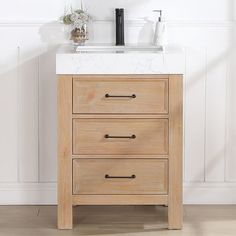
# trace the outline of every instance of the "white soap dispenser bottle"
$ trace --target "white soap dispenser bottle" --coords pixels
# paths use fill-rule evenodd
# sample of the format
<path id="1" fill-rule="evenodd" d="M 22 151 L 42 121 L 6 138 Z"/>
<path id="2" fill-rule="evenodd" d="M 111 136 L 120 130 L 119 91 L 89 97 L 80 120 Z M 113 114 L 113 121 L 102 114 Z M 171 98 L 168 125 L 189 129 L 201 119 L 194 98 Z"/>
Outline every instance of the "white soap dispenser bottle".
<path id="1" fill-rule="evenodd" d="M 166 25 L 164 21 L 163 23 L 162 16 L 162 10 L 156 10 L 152 11 L 155 12 L 159 13 L 158 19 L 156 23 L 154 37 L 153 44 L 156 46 L 161 47 L 165 46 L 166 42 Z"/>

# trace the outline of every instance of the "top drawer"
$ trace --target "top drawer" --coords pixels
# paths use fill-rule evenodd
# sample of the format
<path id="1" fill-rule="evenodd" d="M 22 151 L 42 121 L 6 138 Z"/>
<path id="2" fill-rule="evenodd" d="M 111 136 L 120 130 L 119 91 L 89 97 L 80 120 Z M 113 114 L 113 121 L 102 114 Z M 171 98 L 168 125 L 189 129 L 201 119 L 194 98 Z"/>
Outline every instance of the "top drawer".
<path id="1" fill-rule="evenodd" d="M 112 77 L 100 77 L 98 78 L 94 77 L 78 78 L 73 78 L 73 113 L 102 113 L 100 114 L 109 113 L 114 114 L 118 113 L 135 114 L 133 113 L 160 114 L 164 114 L 168 113 L 168 79 L 143 78 L 128 77 L 124 78 Z"/>

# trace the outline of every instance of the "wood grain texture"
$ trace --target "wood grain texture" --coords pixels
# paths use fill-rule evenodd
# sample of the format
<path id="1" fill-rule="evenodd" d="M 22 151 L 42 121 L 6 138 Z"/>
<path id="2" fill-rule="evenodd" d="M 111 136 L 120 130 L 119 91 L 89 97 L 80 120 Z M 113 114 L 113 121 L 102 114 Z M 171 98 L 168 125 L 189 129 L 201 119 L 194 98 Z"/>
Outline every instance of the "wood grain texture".
<path id="1" fill-rule="evenodd" d="M 135 154 L 139 155 L 146 154 L 168 154 L 168 119 L 73 119 L 73 154 L 108 154 L 122 154 L 126 155 L 131 154 Z M 106 134 L 114 136 L 127 136 L 136 135 L 136 139 L 108 139 L 104 137 Z"/>
<path id="2" fill-rule="evenodd" d="M 168 196 L 166 195 L 136 195 L 132 194 L 134 195 L 73 195 L 72 197 L 73 201 L 73 205 L 164 205 L 168 204 Z"/>
<path id="3" fill-rule="evenodd" d="M 145 114 L 141 108 L 140 113 L 129 114 L 125 107 L 121 106 L 124 110 L 117 114 L 113 113 L 108 109 L 104 114 L 72 114 L 73 105 L 73 78 L 69 76 L 60 77 L 58 89 L 58 116 L 60 116 L 58 127 L 59 160 L 58 227 L 66 229 L 72 228 L 72 205 L 94 205 L 129 204 L 133 205 L 138 204 L 148 205 L 153 204 L 163 204 L 168 205 L 168 219 L 169 229 L 180 229 L 182 225 L 182 143 L 183 127 L 182 123 L 183 113 L 183 78 L 179 75 L 172 75 L 168 78 L 156 78 L 154 83 L 160 79 L 160 83 L 168 83 L 168 92 L 165 85 L 164 94 L 170 96 L 163 101 L 168 101 L 167 114 Z M 94 76 L 94 82 L 93 77 L 85 76 L 83 81 L 88 87 L 74 93 L 77 97 L 89 90 L 93 86 L 86 83 L 95 83 L 95 90 L 99 87 L 103 88 L 105 84 L 120 77 L 110 77 Z M 131 76 L 122 76 L 123 83 L 131 81 Z M 132 80 L 138 83 L 143 77 L 133 76 Z M 81 83 L 81 78 L 76 78 L 76 82 Z M 79 98 L 77 105 L 83 104 Z M 89 104 L 89 100 L 84 103 Z M 147 79 L 154 80 L 152 77 Z"/>
<path id="4" fill-rule="evenodd" d="M 162 206 L 103 206 L 101 203 L 100 206 L 82 206 L 76 207 L 74 211 L 74 227 L 73 231 L 66 231 L 60 232 L 55 228 L 56 206 L 0 206 L 1 222 L 0 235 L 5 236 L 31 236 L 35 235 L 40 236 L 65 236 L 98 235 L 103 236 L 107 235 L 112 236 L 199 236 L 235 236 L 236 228 L 235 220 L 236 216 L 236 205 L 188 205 L 184 206 L 184 220 L 183 231 L 167 231 L 167 208 Z M 140 198 L 151 199 L 155 202 L 155 198 L 160 201 L 160 196 L 137 196 Z M 81 205 L 87 205 L 83 198 L 79 199 L 72 198 Z M 118 196 L 117 201 L 122 202 L 122 199 L 128 199 L 129 196 Z M 91 205 L 98 199 L 91 196 L 89 205 Z M 113 196 L 100 196 L 100 201 L 104 197 L 107 202 Z M 124 200 L 122 205 L 125 205 L 126 201 Z M 166 198 L 166 196 L 161 196 L 161 198 Z"/>
<path id="5" fill-rule="evenodd" d="M 100 119 L 98 118 L 108 119 L 106 118 L 113 119 L 123 118 L 132 119 L 132 118 L 134 119 L 138 118 L 143 119 L 155 119 L 153 118 L 160 119 L 168 119 L 169 115 L 167 114 L 113 114 L 107 113 L 109 114 L 72 114 L 72 118 L 75 119 L 88 119 L 92 117 L 93 118 Z"/>
<path id="6" fill-rule="evenodd" d="M 170 109 L 169 117 L 169 186 L 168 217 L 168 229 L 182 229 L 182 220 L 183 216 L 182 207 L 182 180 L 183 182 L 182 170 L 183 140 L 183 93 L 183 80 L 182 76 L 178 75 L 171 75 L 169 79 L 169 111 Z"/>
<path id="7" fill-rule="evenodd" d="M 73 159 L 73 194 L 120 194 L 118 195 L 127 194 L 167 194 L 168 186 L 168 160 L 143 159 Z M 135 174 L 135 178 L 105 178 L 106 174 L 112 177 L 129 177 Z"/>
<path id="8" fill-rule="evenodd" d="M 88 75 L 90 74 L 85 75 L 85 74 L 83 75 L 73 75 L 73 79 L 79 80 L 80 79 L 97 81 L 110 81 L 111 79 L 118 80 L 121 82 L 124 82 L 128 80 L 126 79 L 143 79 L 143 78 L 152 80 L 153 79 L 169 79 L 169 75 L 165 74 L 157 74 L 153 75 L 149 74 L 130 74 L 132 75 L 126 74 L 114 74 L 110 75 L 106 74 L 101 75 L 99 74 L 94 74 Z"/>
<path id="9" fill-rule="evenodd" d="M 169 155 L 100 155 L 95 154 L 91 155 L 72 155 L 72 159 L 101 159 L 105 158 L 112 159 L 168 159 L 169 157 Z"/>
<path id="10" fill-rule="evenodd" d="M 120 114 L 129 113 L 145 113 L 149 114 L 164 113 L 168 113 L 168 79 L 164 79 L 148 78 L 144 75 L 143 77 L 139 78 L 132 76 L 128 77 L 124 80 L 120 80 L 123 76 L 119 78 L 110 76 L 98 77 L 101 79 L 96 80 L 96 75 L 84 78 L 82 76 L 73 80 L 73 113 L 108 113 L 112 114 L 116 113 Z M 105 98 L 106 94 L 118 96 L 116 95 L 130 96 L 135 95 L 135 98 Z"/>
<path id="11" fill-rule="evenodd" d="M 72 153 L 71 149 L 72 143 L 72 81 L 72 76 L 60 76 L 58 79 L 58 229 L 72 229 L 72 223 L 73 218 L 72 213 L 72 161 L 71 157 Z"/>

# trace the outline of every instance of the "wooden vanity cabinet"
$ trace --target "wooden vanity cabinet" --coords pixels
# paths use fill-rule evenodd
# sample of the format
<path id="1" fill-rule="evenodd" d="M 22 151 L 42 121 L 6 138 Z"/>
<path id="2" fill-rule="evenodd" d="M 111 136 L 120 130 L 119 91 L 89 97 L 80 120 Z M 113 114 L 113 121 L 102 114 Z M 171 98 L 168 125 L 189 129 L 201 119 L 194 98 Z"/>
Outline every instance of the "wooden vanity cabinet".
<path id="1" fill-rule="evenodd" d="M 73 206 L 80 205 L 168 205 L 168 229 L 181 229 L 182 225 L 182 135 L 183 130 L 182 123 L 183 96 L 182 85 L 182 75 L 63 75 L 58 77 L 58 229 L 73 229 Z"/>

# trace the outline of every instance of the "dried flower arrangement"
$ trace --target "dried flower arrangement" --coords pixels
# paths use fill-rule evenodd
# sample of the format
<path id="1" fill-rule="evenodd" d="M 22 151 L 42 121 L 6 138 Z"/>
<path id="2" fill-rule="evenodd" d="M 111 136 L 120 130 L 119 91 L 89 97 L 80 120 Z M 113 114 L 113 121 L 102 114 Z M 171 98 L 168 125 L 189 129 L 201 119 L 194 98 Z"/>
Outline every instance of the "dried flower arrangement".
<path id="1" fill-rule="evenodd" d="M 77 44 L 83 45 L 88 38 L 88 24 L 90 17 L 88 13 L 83 9 L 83 5 L 82 0 L 81 1 L 81 8 L 76 10 L 73 10 L 71 6 L 70 12 L 66 14 L 66 13 L 62 16 L 62 20 L 65 25 L 71 25 L 72 27 L 71 35 L 71 39 Z"/>

